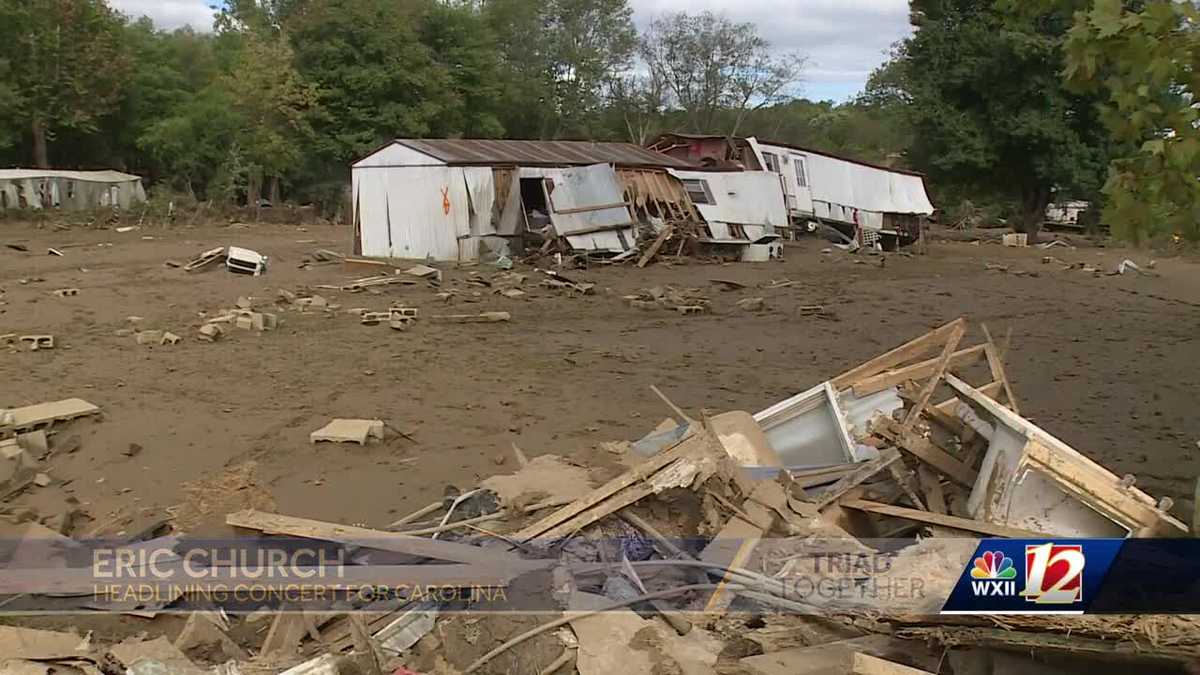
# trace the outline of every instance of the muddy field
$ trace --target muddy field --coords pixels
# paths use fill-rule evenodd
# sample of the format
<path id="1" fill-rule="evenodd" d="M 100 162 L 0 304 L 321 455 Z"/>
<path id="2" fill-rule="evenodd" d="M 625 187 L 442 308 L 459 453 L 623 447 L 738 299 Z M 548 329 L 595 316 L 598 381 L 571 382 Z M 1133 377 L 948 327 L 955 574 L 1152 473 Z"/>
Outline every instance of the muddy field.
<path id="1" fill-rule="evenodd" d="M 1 244 L 19 244 L 24 252 L 0 246 L 0 334 L 53 333 L 59 346 L 43 352 L 0 346 L 0 408 L 79 396 L 102 407 L 103 416 L 72 422 L 60 434 L 81 436 L 79 451 L 51 459 L 47 469 L 58 485 L 26 492 L 11 503 L 53 516 L 70 496 L 90 518 L 76 531 L 114 534 L 184 512 L 193 531 L 219 528 L 226 511 L 272 501 L 281 513 L 378 527 L 441 496 L 447 484 L 469 489 L 481 478 L 511 469 L 512 442 L 529 454 L 589 455 L 600 441 L 638 438 L 665 416 L 664 406 L 647 388 L 654 383 L 687 410 L 761 409 L 960 315 L 1014 337 L 1007 361 L 1023 414 L 1118 474 L 1132 473 L 1150 494 L 1175 498 L 1177 513 L 1189 520 L 1193 486 L 1200 469 L 1200 425 L 1191 398 L 1200 386 L 1200 355 L 1195 340 L 1200 303 L 1200 265 L 1187 259 L 1159 259 L 1153 276 L 1095 276 L 1041 261 L 1045 254 L 1110 270 L 1124 257 L 1147 264 L 1147 252 L 1106 249 L 1008 249 L 995 245 L 935 242 L 926 256 L 851 257 L 814 240 L 788 247 L 786 262 L 724 265 L 693 263 L 571 271 L 573 278 L 597 283 L 596 294 L 582 297 L 536 286 L 539 276 L 528 266 L 527 296 L 511 300 L 462 281 L 472 272 L 495 275 L 491 265 L 445 270 L 445 284 L 466 294 L 446 307 L 427 285 L 385 287 L 379 294 L 318 291 L 342 308 L 333 313 L 279 311 L 281 325 L 272 333 L 232 330 L 216 344 L 196 339 L 201 313 L 232 307 L 241 295 L 271 310 L 278 290 L 344 282 L 367 274 L 335 265 L 299 267 L 313 249 L 348 250 L 347 230 L 330 226 L 218 226 L 170 230 L 151 227 L 124 233 L 4 224 Z M 448 325 L 422 322 L 406 332 L 362 325 L 346 308 L 385 310 L 396 302 L 420 308 L 422 314 L 507 310 L 514 319 L 504 324 Z M 224 244 L 248 247 L 270 256 L 270 271 L 257 279 L 214 269 L 191 275 L 163 264 Z M 403 433 L 375 446 L 309 444 L 308 435 L 334 417 L 380 418 Z M 712 300 L 713 313 L 693 316 L 631 308 L 620 297 L 644 287 L 696 288 Z M 169 330 L 185 337 L 177 346 L 139 346 L 127 332 L 130 316 L 142 317 L 140 328 Z M 756 295 L 767 299 L 763 312 L 741 312 L 735 301 Z M 831 317 L 801 316 L 803 305 L 823 305 Z M 737 280 L 748 288 L 726 292 L 711 279 Z M 799 282 L 779 289 L 760 288 L 783 278 Z M 78 287 L 75 297 L 55 297 L 53 289 Z M 1007 272 L 984 269 L 988 263 L 1008 266 Z"/>

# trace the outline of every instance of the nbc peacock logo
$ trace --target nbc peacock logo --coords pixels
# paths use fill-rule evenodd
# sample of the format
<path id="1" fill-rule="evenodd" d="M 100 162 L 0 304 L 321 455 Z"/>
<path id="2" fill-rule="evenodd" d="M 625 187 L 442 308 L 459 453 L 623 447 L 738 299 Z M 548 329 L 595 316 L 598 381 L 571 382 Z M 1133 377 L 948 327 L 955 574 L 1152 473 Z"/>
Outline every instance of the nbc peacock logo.
<path id="1" fill-rule="evenodd" d="M 1017 574 L 1013 559 L 1006 556 L 1002 551 L 989 551 L 976 558 L 970 572 L 972 593 L 978 597 L 991 597 L 996 596 L 1005 597 L 1017 595 L 1016 580 Z"/>

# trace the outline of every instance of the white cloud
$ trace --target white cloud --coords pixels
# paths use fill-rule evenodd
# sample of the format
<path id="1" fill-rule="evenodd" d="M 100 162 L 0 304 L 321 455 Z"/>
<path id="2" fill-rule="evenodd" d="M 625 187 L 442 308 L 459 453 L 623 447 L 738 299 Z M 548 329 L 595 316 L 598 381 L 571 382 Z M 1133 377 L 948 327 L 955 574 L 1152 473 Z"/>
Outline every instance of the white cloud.
<path id="1" fill-rule="evenodd" d="M 211 31 L 215 11 L 209 5 L 214 0 L 109 0 L 109 4 L 115 9 L 135 19 L 144 16 L 150 17 L 159 28 L 174 29 L 188 25 L 198 31 Z"/>
<path id="2" fill-rule="evenodd" d="M 782 51 L 799 50 L 809 57 L 804 94 L 816 98 L 846 98 L 860 90 L 873 69 L 885 61 L 885 53 L 892 44 L 910 33 L 907 0 L 735 0 L 630 0 L 635 12 L 635 20 L 640 28 L 661 14 L 682 11 L 694 13 L 706 10 L 723 14 L 733 21 L 755 23 L 761 35 Z"/>

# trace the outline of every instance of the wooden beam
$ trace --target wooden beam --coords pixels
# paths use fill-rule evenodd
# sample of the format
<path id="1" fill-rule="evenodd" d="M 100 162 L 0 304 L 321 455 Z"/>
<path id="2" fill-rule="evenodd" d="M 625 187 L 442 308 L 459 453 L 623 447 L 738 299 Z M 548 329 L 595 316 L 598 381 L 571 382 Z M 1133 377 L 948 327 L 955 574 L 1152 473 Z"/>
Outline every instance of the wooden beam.
<path id="1" fill-rule="evenodd" d="M 922 463 L 917 469 L 920 484 L 925 497 L 925 503 L 928 511 L 935 513 L 944 514 L 948 513 L 946 501 L 940 478 L 927 464 Z"/>
<path id="2" fill-rule="evenodd" d="M 668 223 L 643 254 L 636 264 L 637 268 L 644 268 L 654 256 L 665 242 L 672 236 L 674 228 Z"/>
<path id="3" fill-rule="evenodd" d="M 902 432 L 906 432 L 912 429 L 925 407 L 929 402 L 938 384 L 945 374 L 951 358 L 965 332 L 965 322 L 962 322 L 952 329 L 942 353 L 935 366 L 934 371 L 920 392 L 917 401 L 910 410 L 901 427 Z"/>
<path id="4" fill-rule="evenodd" d="M 1003 360 L 999 349 L 993 340 L 987 327 L 984 323 L 981 327 L 986 339 L 986 356 L 992 375 L 993 380 L 1001 383 L 1008 402 L 1008 406 L 1015 413 L 1020 414 L 1018 404 L 1007 376 Z"/>
<path id="5" fill-rule="evenodd" d="M 817 510 L 822 509 L 887 468 L 900 459 L 899 451 L 893 448 L 889 448 L 882 451 L 878 457 L 863 464 L 851 473 L 844 476 L 822 494 L 817 503 Z"/>
<path id="6" fill-rule="evenodd" d="M 881 417 L 876 420 L 873 431 L 896 443 L 900 448 L 929 464 L 956 482 L 972 488 L 978 475 L 974 470 L 928 440 L 910 431 L 905 431 L 893 420 Z"/>
<path id="7" fill-rule="evenodd" d="M 939 358 L 934 358 L 901 368 L 884 372 L 861 380 L 852 387 L 854 394 L 859 397 L 864 397 L 903 383 L 909 380 L 918 380 L 927 378 L 933 375 L 938 363 Z M 986 344 L 981 344 L 972 347 L 954 352 L 947 367 L 953 369 L 973 364 L 981 360 L 985 357 Z"/>
<path id="8" fill-rule="evenodd" d="M 552 212 L 556 214 L 573 214 L 590 212 L 620 208 L 623 207 L 628 208 L 633 205 L 627 201 L 593 205 L 589 205 L 563 209 L 554 208 Z"/>
<path id="9" fill-rule="evenodd" d="M 998 382 L 992 382 L 978 388 L 977 391 L 985 395 L 990 397 L 1002 391 L 1002 383 Z M 961 400 L 957 397 L 952 397 L 934 406 L 942 411 L 953 414 L 957 404 Z"/>
<path id="10" fill-rule="evenodd" d="M 850 674 L 855 675 L 934 675 L 928 671 L 917 669 L 862 653 L 853 653 L 850 665 Z"/>
<path id="11" fill-rule="evenodd" d="M 986 522 L 889 505 L 863 500 L 848 500 L 838 502 L 842 507 L 881 515 L 937 525 L 954 529 L 997 537 L 1022 539 L 1033 538 L 1048 538 L 1052 535 Z"/>
<path id="12" fill-rule="evenodd" d="M 567 523 L 621 491 L 644 482 L 651 476 L 678 459 L 687 457 L 706 448 L 706 444 L 710 438 L 706 431 L 687 435 L 672 447 L 662 451 L 621 475 L 609 481 L 573 503 L 510 535 L 513 540 L 523 542 L 544 534 Z"/>
<path id="13" fill-rule="evenodd" d="M 352 544 L 373 549 L 390 551 L 434 559 L 465 563 L 494 563 L 517 560 L 512 555 L 492 549 L 486 549 L 465 544 L 427 539 L 378 530 L 281 515 L 251 509 L 228 514 L 225 521 L 229 526 L 260 531 L 266 534 L 275 534 Z"/>
<path id="14" fill-rule="evenodd" d="M 957 327 L 961 327 L 965 330 L 965 319 L 959 318 L 930 332 L 854 368 L 831 380 L 833 387 L 839 392 L 854 385 L 861 380 L 923 355 L 945 341 Z"/>

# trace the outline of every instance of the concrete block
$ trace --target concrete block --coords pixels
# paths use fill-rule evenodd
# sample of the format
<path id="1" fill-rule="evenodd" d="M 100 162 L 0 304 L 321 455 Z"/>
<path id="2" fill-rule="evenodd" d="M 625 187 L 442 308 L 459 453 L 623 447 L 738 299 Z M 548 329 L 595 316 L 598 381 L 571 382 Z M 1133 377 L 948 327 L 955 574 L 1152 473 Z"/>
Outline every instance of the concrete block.
<path id="1" fill-rule="evenodd" d="M 53 421 L 64 421 L 101 412 L 100 408 L 82 399 L 72 398 L 11 409 L 7 411 L 10 425 L 17 431 L 31 430 Z"/>
<path id="2" fill-rule="evenodd" d="M 252 314 L 242 314 L 237 316 L 234 324 L 237 328 L 245 330 L 250 330 L 254 328 L 254 320 Z"/>
<path id="3" fill-rule="evenodd" d="M 48 452 L 49 448 L 47 436 L 45 430 L 36 430 L 26 433 L 18 434 L 16 440 L 21 447 L 28 452 L 36 456 L 40 457 Z"/>
<path id="4" fill-rule="evenodd" d="M 334 419 L 328 424 L 310 434 L 310 442 L 315 443 L 322 441 L 335 442 L 354 442 L 364 446 L 369 438 L 376 438 L 380 440 L 384 439 L 384 423 L 380 420 L 348 419 Z"/>
<path id="5" fill-rule="evenodd" d="M 248 310 L 252 308 L 252 301 L 247 297 L 241 295 L 236 302 L 236 306 L 240 309 Z"/>
<path id="6" fill-rule="evenodd" d="M 704 313 L 707 309 L 703 306 L 699 305 L 685 305 L 676 307 L 676 309 L 680 314 L 687 315 Z"/>
<path id="7" fill-rule="evenodd" d="M 419 314 L 419 310 L 416 308 L 397 306 L 389 308 L 389 313 L 393 318 L 402 317 L 409 317 L 416 319 Z"/>
<path id="8" fill-rule="evenodd" d="M 135 334 L 135 339 L 138 345 L 153 345 L 162 344 L 164 335 L 164 331 L 160 330 L 144 330 Z"/>
<path id="9" fill-rule="evenodd" d="M 198 329 L 198 337 L 203 341 L 214 342 L 222 337 L 224 332 L 220 325 L 215 323 L 206 323 Z"/>
<path id="10" fill-rule="evenodd" d="M 274 330 L 277 325 L 277 319 L 276 314 L 255 312 L 251 314 L 252 325 L 255 330 L 261 331 Z"/>
<path id="11" fill-rule="evenodd" d="M 181 337 L 175 334 L 168 331 L 164 331 L 159 344 L 168 345 L 166 344 L 174 345 L 181 341 Z"/>
<path id="12" fill-rule="evenodd" d="M 54 295 L 60 297 L 70 297 L 78 295 L 80 289 L 74 288 L 64 288 L 52 291 Z"/>
<path id="13" fill-rule="evenodd" d="M 364 312 L 361 316 L 361 323 L 364 325 L 377 325 L 382 322 L 386 321 L 390 321 L 392 315 L 388 312 Z"/>
<path id="14" fill-rule="evenodd" d="M 37 473 L 34 478 L 34 482 L 36 486 L 43 487 L 49 486 L 53 482 L 51 478 L 48 474 L 44 473 Z"/>
<path id="15" fill-rule="evenodd" d="M 17 438 L 0 439 L 0 457 L 6 460 L 14 460 L 25 452 Z"/>
<path id="16" fill-rule="evenodd" d="M 29 350 L 32 351 L 51 349 L 55 348 L 55 341 L 53 335 L 24 335 L 19 338 L 20 342 L 25 343 L 29 343 Z"/>

